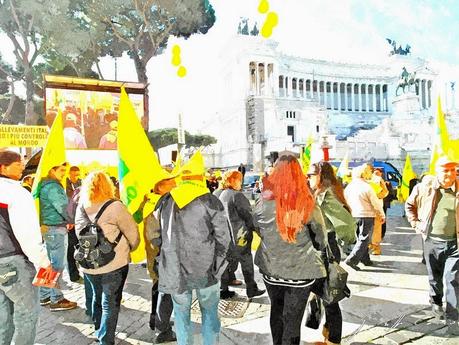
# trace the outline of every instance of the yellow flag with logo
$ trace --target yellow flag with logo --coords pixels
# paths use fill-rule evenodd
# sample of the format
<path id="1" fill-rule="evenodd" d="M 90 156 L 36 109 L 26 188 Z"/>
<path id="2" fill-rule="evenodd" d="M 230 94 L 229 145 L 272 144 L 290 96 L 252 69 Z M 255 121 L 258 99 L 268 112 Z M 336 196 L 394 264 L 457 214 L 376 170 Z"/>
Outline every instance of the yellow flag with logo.
<path id="1" fill-rule="evenodd" d="M 36 199 L 37 211 L 38 209 L 38 199 L 41 187 L 42 180 L 47 177 L 50 170 L 54 167 L 59 166 L 66 162 L 66 158 L 64 140 L 62 112 L 59 110 L 57 115 L 51 127 L 46 144 L 43 150 L 37 170 L 32 188 L 32 196 Z"/>
<path id="2" fill-rule="evenodd" d="M 403 201 L 402 202 L 406 201 L 409 195 L 409 184 L 412 179 L 416 178 L 416 175 L 412 167 L 410 158 L 409 154 L 407 154 L 405 163 L 403 171 L 401 184 L 400 191 L 400 201 Z"/>
<path id="3" fill-rule="evenodd" d="M 149 194 L 154 185 L 164 177 L 169 175 L 161 166 L 157 157 L 151 145 L 128 96 L 124 88 L 122 86 L 120 99 L 118 125 L 118 151 L 119 161 L 118 172 L 120 184 L 120 196 L 121 200 L 127 207 L 130 213 L 134 214 L 138 209 L 143 200 L 145 195 Z M 144 237 L 140 235 L 141 242 L 137 250 L 131 253 L 131 258 L 134 263 L 145 260 Z M 139 229 L 141 235 L 144 229 Z"/>
<path id="4" fill-rule="evenodd" d="M 304 174 L 306 174 L 309 169 L 311 158 L 313 139 L 311 135 L 310 135 L 305 146 L 301 155 L 301 163 L 302 169 Z"/>

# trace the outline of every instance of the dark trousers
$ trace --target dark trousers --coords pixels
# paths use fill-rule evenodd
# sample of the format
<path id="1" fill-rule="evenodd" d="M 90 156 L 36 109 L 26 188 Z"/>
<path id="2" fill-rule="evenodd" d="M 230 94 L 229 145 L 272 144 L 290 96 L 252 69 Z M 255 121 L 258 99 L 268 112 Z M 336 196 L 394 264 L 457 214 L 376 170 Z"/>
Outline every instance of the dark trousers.
<path id="1" fill-rule="evenodd" d="M 459 253 L 456 240 L 450 241 L 437 241 L 429 238 L 424 241 L 424 255 L 429 278 L 431 303 L 436 304 L 441 306 L 443 297 L 444 290 L 443 279 L 445 279 L 446 287 L 446 318 L 452 320 L 459 320 L 458 306 L 459 308 Z"/>
<path id="2" fill-rule="evenodd" d="M 327 304 L 323 303 L 325 311 L 325 322 L 324 327 L 328 329 L 329 332 L 328 339 L 330 342 L 338 344 L 341 343 L 342 331 L 342 315 L 340 307 L 338 303 L 331 304 Z M 341 261 L 341 254 L 339 246 L 336 239 L 336 232 L 328 232 L 328 243 L 332 253 L 336 261 L 339 262 Z M 323 288 L 324 279 L 317 279 L 312 288 L 312 292 L 320 296 Z"/>
<path id="3" fill-rule="evenodd" d="M 274 285 L 265 282 L 268 294 L 271 302 L 270 319 L 270 327 L 274 345 L 296 345 L 300 344 L 301 332 L 301 324 L 307 301 L 312 285 L 300 288 L 298 287 L 290 287 Z"/>
<path id="4" fill-rule="evenodd" d="M 253 292 L 257 290 L 257 285 L 254 278 L 254 272 L 253 259 L 252 255 L 251 248 L 252 241 L 247 241 L 246 246 L 240 246 L 236 245 L 231 251 L 228 255 L 228 259 L 229 263 L 221 279 L 221 290 L 227 290 L 230 282 L 236 279 L 235 273 L 237 270 L 239 262 L 240 263 L 246 286 L 247 293 Z"/>
<path id="5" fill-rule="evenodd" d="M 70 278 L 71 281 L 78 281 L 80 277 L 78 269 L 76 262 L 74 258 L 75 247 L 78 243 L 78 239 L 74 230 L 72 230 L 68 232 L 68 237 L 67 258 L 67 265 Z"/>
<path id="6" fill-rule="evenodd" d="M 382 227 L 382 237 L 380 238 L 384 239 L 386 233 L 387 227 L 386 228 L 387 222 L 387 218 L 386 221 L 383 223 L 381 227 Z M 388 209 L 387 205 L 384 205 L 383 208 L 384 214 L 387 215 L 387 209 Z"/>
<path id="7" fill-rule="evenodd" d="M 86 274 L 87 278 L 92 288 L 93 296 L 91 316 L 95 327 L 95 333 L 99 341 L 103 345 L 111 345 L 115 343 L 115 335 L 124 284 L 128 274 L 128 265 L 111 272 L 102 274 L 94 275 Z"/>
<path id="8" fill-rule="evenodd" d="M 158 290 L 158 281 L 152 287 L 152 306 L 149 325 L 152 330 L 158 329 L 161 333 L 172 329 L 170 322 L 171 317 L 173 309 L 173 304 L 171 296 L 172 295 L 160 293 Z"/>
<path id="9" fill-rule="evenodd" d="M 360 262 L 366 262 L 370 261 L 368 246 L 371 240 L 373 231 L 374 222 L 374 218 L 364 217 L 366 218 L 356 218 L 357 226 L 357 232 L 358 236 L 357 238 L 357 242 L 346 260 L 348 262 L 356 265 Z"/>

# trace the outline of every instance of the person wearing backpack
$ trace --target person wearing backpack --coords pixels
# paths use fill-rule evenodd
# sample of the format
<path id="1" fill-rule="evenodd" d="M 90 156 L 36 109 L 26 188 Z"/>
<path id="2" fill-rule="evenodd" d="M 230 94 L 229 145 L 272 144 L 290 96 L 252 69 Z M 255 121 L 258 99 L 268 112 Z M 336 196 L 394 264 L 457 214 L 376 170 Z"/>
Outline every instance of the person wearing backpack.
<path id="1" fill-rule="evenodd" d="M 115 198 L 115 188 L 109 176 L 105 172 L 97 171 L 89 174 L 83 181 L 80 194 L 80 198 L 75 217 L 75 230 L 80 242 L 80 248 L 75 257 L 80 253 L 83 234 L 87 234 L 88 225 L 97 231 L 97 243 L 109 244 L 109 254 L 114 254 L 112 259 L 108 262 L 101 262 L 89 259 L 94 258 L 94 251 L 99 250 L 98 258 L 105 258 L 98 245 L 90 248 L 87 261 L 79 261 L 83 271 L 90 284 L 93 295 L 91 315 L 95 328 L 95 333 L 100 343 L 104 345 L 114 344 L 116 327 L 120 308 L 123 287 L 127 277 L 130 258 L 130 252 L 136 249 L 139 243 L 139 235 L 137 225 L 125 205 Z M 89 263 L 101 266 L 95 268 L 84 268 Z"/>
<path id="2" fill-rule="evenodd" d="M 347 244 L 351 244 L 355 242 L 356 238 L 356 224 L 344 197 L 343 187 L 336 177 L 332 166 L 328 162 L 323 161 L 311 165 L 307 174 L 310 186 L 315 196 L 316 203 L 320 208 L 324 217 L 325 225 L 327 231 L 328 243 L 332 253 L 336 261 L 341 261 L 341 252 L 337 240 L 340 240 Z M 326 344 L 338 344 L 341 342 L 342 330 L 342 315 L 340 307 L 338 303 L 325 305 L 325 323 L 323 327 L 323 334 L 325 338 Z"/>

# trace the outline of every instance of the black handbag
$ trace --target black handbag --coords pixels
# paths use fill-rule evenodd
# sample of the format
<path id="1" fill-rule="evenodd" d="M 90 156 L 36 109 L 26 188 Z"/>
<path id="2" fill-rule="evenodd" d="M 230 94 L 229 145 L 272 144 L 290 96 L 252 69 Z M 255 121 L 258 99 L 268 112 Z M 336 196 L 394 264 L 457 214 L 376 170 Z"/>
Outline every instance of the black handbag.
<path id="1" fill-rule="evenodd" d="M 309 299 L 306 310 L 306 317 L 305 326 L 312 329 L 318 329 L 321 321 L 322 315 L 322 303 L 320 297 L 315 294 L 314 293 L 310 299 Z"/>
<path id="2" fill-rule="evenodd" d="M 331 304 L 336 303 L 347 297 L 350 297 L 350 291 L 347 285 L 348 274 L 346 270 L 340 266 L 338 262 L 335 259 L 328 245 L 327 244 L 326 253 L 326 262 L 327 276 L 324 281 L 323 286 L 320 297 L 325 304 Z"/>

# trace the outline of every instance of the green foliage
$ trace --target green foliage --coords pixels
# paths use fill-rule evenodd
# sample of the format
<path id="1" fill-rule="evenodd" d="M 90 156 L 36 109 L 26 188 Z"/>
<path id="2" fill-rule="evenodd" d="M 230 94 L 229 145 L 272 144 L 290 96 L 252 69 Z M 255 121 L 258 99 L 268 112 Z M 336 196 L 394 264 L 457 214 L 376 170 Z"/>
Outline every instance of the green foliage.
<path id="1" fill-rule="evenodd" d="M 102 27 L 102 31 L 106 33 L 100 41 L 100 46 L 102 50 L 102 55 L 121 56 L 124 51 L 134 60 L 138 78 L 142 82 L 147 82 L 146 65 L 151 58 L 159 53 L 167 44 L 170 35 L 187 38 L 196 33 L 206 33 L 215 21 L 215 13 L 208 0 L 184 0 L 180 1 L 172 0 L 85 0 L 84 5 L 80 9 L 85 15 L 80 17 L 90 26 L 95 23 Z"/>
<path id="2" fill-rule="evenodd" d="M 164 128 L 148 132 L 147 135 L 154 149 L 157 150 L 161 148 L 178 142 L 178 132 L 176 128 Z M 215 138 L 209 135 L 202 135 L 198 134 L 194 135 L 189 133 L 190 132 L 185 131 L 185 137 L 186 147 L 198 147 L 211 145 L 216 143 L 217 141 Z"/>

